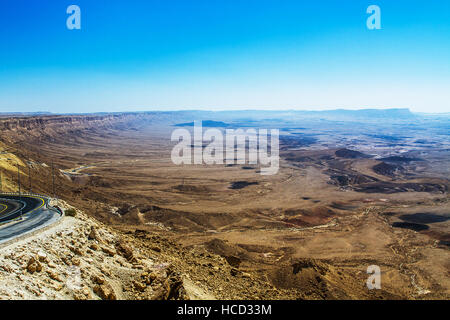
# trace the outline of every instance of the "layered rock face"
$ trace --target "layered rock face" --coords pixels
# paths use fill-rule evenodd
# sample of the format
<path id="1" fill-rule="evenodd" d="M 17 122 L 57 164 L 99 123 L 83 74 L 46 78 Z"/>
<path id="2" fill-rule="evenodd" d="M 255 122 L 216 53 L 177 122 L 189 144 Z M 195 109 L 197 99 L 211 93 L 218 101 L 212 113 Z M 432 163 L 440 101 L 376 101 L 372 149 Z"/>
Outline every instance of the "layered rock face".
<path id="1" fill-rule="evenodd" d="M 80 115 L 74 115 L 62 116 L 64 115 L 50 116 L 26 117 L 20 118 L 14 117 L 10 118 L 0 119 L 0 131 L 3 133 L 1 139 L 5 141 L 30 141 L 30 139 L 36 139 L 43 140 L 46 138 L 53 138 L 58 135 L 68 133 L 72 134 L 79 130 L 113 128 L 132 123 L 137 124 L 143 121 L 151 121 L 155 116 L 151 113 L 121 113 L 117 114 Z"/>

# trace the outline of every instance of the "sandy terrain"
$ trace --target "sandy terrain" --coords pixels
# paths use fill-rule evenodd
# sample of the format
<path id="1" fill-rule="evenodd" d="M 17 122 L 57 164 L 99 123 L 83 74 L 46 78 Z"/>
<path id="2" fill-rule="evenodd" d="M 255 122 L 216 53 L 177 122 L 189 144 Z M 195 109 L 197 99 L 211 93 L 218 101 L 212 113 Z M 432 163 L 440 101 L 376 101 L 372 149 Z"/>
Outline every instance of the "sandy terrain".
<path id="1" fill-rule="evenodd" d="M 428 162 L 404 163 L 399 166 L 392 161 L 361 157 L 350 153 L 338 143 L 323 145 L 323 140 L 304 148 L 282 148 L 280 172 L 273 176 L 260 176 L 258 166 L 238 165 L 191 165 L 175 166 L 170 159 L 170 133 L 173 127 L 167 124 L 155 124 L 126 129 L 83 130 L 71 135 L 58 134 L 22 149 L 21 156 L 43 164 L 54 160 L 57 168 L 57 194 L 68 202 L 121 232 L 136 234 L 136 230 L 169 238 L 187 251 L 204 250 L 225 260 L 229 272 L 261 281 L 254 293 L 245 293 L 233 288 L 234 297 L 330 299 L 352 298 L 375 299 L 423 299 L 450 298 L 448 235 L 449 225 L 448 179 L 436 170 L 436 157 Z M 214 278 L 214 271 L 192 281 L 193 273 L 186 268 L 189 279 L 185 283 L 187 288 L 197 285 L 199 289 L 192 289 L 192 298 L 221 297 L 221 291 L 203 290 L 200 285 L 223 281 Z M 368 265 L 379 265 L 382 271 L 382 290 L 367 290 L 366 283 Z M 44 174 L 32 179 L 35 186 L 45 193 L 50 169 L 41 167 Z M 232 187 L 235 182 L 251 183 L 241 188 Z M 220 286 L 224 292 L 226 281 Z"/>

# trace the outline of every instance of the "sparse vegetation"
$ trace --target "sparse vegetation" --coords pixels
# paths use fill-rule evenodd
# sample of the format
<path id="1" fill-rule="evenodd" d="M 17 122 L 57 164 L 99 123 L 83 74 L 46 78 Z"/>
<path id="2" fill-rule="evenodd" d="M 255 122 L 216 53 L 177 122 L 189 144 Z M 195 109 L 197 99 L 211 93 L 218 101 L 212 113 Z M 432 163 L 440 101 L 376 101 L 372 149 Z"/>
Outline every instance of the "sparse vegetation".
<path id="1" fill-rule="evenodd" d="M 68 209 L 66 209 L 64 213 L 65 213 L 66 216 L 70 216 L 72 217 L 76 216 L 76 210 L 72 208 Z"/>

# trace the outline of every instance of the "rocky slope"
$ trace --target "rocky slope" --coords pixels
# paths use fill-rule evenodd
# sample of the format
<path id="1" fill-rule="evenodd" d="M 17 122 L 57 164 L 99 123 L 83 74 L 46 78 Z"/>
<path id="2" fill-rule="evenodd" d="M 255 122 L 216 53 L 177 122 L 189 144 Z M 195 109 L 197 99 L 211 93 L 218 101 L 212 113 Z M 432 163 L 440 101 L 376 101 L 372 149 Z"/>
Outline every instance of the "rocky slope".
<path id="1" fill-rule="evenodd" d="M 235 268 L 223 258 L 200 248 L 184 248 L 169 239 L 138 229 L 133 232 L 123 232 L 114 230 L 90 217 L 78 209 L 75 216 L 65 216 L 57 224 L 26 238 L 2 245 L 0 252 L 0 299 L 73 299 L 78 300 L 103 299 L 107 300 L 124 299 L 152 300 L 181 299 L 224 299 L 293 298 L 288 291 L 278 290 L 265 281 Z M 64 202 L 58 204 L 66 210 L 72 207 Z"/>
<path id="2" fill-rule="evenodd" d="M 76 217 L 64 217 L 60 222 L 48 229 L 32 236 L 3 246 L 0 255 L 0 299 L 109 299 L 155 299 L 186 298 L 181 277 L 170 266 L 157 260 L 136 248 L 124 237 L 78 211 Z"/>

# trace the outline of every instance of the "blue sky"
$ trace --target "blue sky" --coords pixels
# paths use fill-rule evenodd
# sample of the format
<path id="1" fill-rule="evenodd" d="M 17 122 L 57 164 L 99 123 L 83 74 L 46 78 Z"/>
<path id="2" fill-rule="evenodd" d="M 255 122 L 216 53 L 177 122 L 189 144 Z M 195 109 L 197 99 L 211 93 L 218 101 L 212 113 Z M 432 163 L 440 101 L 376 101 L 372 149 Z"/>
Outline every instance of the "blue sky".
<path id="1" fill-rule="evenodd" d="M 241 109 L 297 109 L 316 110 L 342 108 L 364 108 L 407 107 L 420 112 L 450 112 L 450 4 L 449 0 L 407 1 L 320 0 L 316 1 L 220 0 L 146 1 L 98 0 L 1 0 L 0 8 L 0 112 L 47 111 L 62 113 L 79 112 L 202 109 L 222 110 Z M 66 7 L 76 3 L 81 9 L 81 30 L 68 30 L 66 26 Z M 366 29 L 367 7 L 376 3 L 381 9 L 381 30 Z"/>

